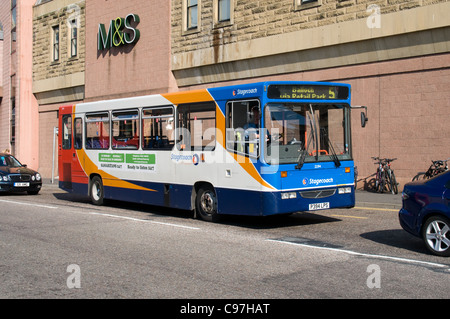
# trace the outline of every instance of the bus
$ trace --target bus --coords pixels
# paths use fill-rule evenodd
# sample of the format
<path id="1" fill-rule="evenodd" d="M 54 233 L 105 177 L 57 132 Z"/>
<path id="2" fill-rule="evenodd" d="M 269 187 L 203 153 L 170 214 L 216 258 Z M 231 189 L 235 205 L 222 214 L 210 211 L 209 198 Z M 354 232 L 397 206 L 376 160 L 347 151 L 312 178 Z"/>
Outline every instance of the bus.
<path id="1" fill-rule="evenodd" d="M 216 221 L 223 215 L 240 215 L 263 216 L 355 206 L 354 165 L 351 140 L 351 88 L 349 84 L 320 82 L 268 81 L 264 82 L 92 102 L 59 107 L 58 164 L 59 168 L 59 187 L 65 191 L 89 196 L 93 204 L 102 205 L 105 199 L 111 199 L 194 211 L 194 216 L 207 221 Z"/>

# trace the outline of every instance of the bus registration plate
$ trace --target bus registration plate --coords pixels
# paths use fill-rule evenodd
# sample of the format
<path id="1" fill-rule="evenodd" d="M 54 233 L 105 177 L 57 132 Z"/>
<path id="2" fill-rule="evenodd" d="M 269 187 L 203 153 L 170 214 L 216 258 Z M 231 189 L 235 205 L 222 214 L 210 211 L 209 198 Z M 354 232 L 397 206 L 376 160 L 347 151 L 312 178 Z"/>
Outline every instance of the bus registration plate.
<path id="1" fill-rule="evenodd" d="M 315 203 L 309 204 L 309 210 L 317 210 L 326 209 L 330 208 L 330 206 L 329 202 L 323 202 L 321 203 Z"/>

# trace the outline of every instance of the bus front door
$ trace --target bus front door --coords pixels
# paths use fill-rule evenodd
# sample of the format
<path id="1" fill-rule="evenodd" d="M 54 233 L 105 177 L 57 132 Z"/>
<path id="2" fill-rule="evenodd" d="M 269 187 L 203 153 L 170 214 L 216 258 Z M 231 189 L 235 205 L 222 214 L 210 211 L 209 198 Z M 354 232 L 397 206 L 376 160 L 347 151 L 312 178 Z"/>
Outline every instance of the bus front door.
<path id="1" fill-rule="evenodd" d="M 58 137 L 59 141 L 58 151 L 59 150 L 58 156 L 59 174 L 59 184 L 61 188 L 66 189 L 72 189 L 72 159 L 74 152 L 72 140 L 72 106 L 60 108 L 59 131 Z"/>

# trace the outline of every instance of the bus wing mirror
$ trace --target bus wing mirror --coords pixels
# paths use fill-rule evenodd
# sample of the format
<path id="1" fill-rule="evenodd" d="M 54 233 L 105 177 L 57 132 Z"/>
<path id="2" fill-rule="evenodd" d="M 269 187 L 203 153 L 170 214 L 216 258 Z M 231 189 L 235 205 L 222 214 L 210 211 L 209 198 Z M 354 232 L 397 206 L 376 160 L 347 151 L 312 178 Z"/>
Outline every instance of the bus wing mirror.
<path id="1" fill-rule="evenodd" d="M 363 127 L 365 127 L 368 120 L 368 118 L 365 112 L 361 112 L 361 127 L 365 128 Z"/>
<path id="2" fill-rule="evenodd" d="M 367 107 L 365 106 L 353 106 L 350 108 L 354 109 L 359 108 L 363 108 L 366 110 L 361 112 L 361 127 L 365 127 L 368 120 L 367 111 Z"/>

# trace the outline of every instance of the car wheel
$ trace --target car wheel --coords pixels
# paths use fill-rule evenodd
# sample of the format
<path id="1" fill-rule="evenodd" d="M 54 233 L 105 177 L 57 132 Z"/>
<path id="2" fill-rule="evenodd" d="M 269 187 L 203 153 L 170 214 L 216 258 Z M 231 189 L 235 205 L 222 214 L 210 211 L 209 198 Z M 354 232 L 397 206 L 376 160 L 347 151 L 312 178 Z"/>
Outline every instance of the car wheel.
<path id="1" fill-rule="evenodd" d="M 433 216 L 426 220 L 423 228 L 422 235 L 423 239 L 428 250 L 432 252 L 433 254 L 446 257 L 450 256 L 450 220 L 442 216 Z"/>
<path id="2" fill-rule="evenodd" d="M 216 194 L 213 188 L 209 186 L 204 186 L 199 189 L 196 198 L 196 210 L 200 218 L 206 221 L 216 222 L 219 220 L 219 216 L 217 212 L 217 199 Z"/>
<path id="3" fill-rule="evenodd" d="M 102 180 L 99 176 L 94 176 L 91 181 L 90 188 L 90 197 L 93 204 L 98 205 L 103 205 L 104 199 L 104 190 Z"/>

